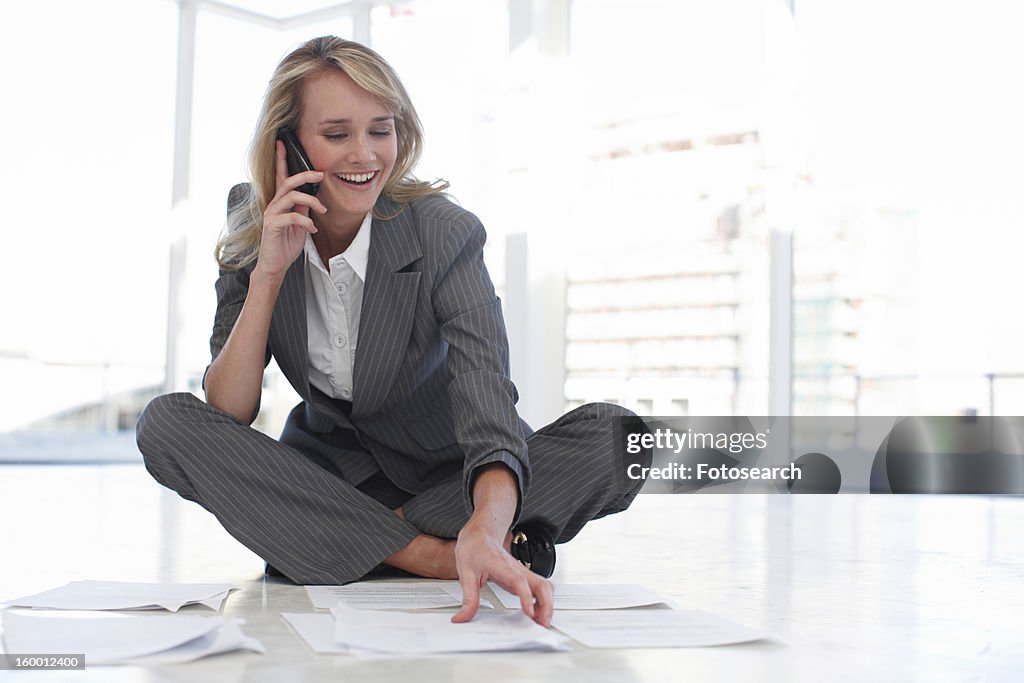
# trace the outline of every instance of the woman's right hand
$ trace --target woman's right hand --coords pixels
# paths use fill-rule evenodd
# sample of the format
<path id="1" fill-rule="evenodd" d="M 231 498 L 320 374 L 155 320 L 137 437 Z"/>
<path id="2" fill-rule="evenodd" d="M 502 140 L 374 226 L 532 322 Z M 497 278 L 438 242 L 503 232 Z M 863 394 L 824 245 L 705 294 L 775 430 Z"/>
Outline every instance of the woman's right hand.
<path id="1" fill-rule="evenodd" d="M 263 215 L 263 225 L 256 270 L 265 277 L 280 280 L 303 249 L 307 234 L 318 232 L 309 214 L 311 209 L 323 215 L 328 210 L 320 200 L 297 189 L 300 185 L 322 181 L 323 175 L 322 171 L 307 171 L 288 177 L 285 147 L 279 139 L 276 143 L 276 194 L 268 204 Z"/>

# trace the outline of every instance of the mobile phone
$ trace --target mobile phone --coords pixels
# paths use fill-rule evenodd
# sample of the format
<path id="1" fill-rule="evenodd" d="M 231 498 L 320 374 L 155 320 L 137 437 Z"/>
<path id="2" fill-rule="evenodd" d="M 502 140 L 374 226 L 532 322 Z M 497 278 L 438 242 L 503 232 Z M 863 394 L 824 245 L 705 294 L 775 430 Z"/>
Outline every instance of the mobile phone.
<path id="1" fill-rule="evenodd" d="M 278 129 L 277 138 L 284 143 L 286 153 L 287 171 L 289 176 L 306 171 L 315 170 L 306 153 L 300 143 L 294 131 L 286 128 Z M 320 182 L 306 183 L 298 187 L 299 191 L 315 196 L 319 190 Z"/>

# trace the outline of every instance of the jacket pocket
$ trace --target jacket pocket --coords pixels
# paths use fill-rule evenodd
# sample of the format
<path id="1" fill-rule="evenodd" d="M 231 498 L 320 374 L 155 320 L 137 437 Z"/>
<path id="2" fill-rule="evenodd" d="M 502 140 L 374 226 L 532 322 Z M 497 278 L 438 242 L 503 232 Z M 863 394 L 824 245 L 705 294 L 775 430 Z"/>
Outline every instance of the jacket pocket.
<path id="1" fill-rule="evenodd" d="M 404 429 L 416 442 L 423 449 L 427 451 L 434 451 L 457 445 L 457 441 L 455 435 L 452 417 L 449 411 L 438 411 L 427 415 L 414 418 L 404 423 Z"/>

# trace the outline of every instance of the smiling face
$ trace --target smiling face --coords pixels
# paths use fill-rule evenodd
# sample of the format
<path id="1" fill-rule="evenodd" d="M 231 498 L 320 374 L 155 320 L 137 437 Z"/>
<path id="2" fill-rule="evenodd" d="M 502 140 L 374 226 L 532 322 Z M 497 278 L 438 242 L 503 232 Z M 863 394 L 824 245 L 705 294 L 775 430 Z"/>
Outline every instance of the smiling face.
<path id="1" fill-rule="evenodd" d="M 344 231 L 355 230 L 375 204 L 393 170 L 397 156 L 397 140 L 393 113 L 383 102 L 360 87 L 345 73 L 337 69 L 329 69 L 308 77 L 302 87 L 302 114 L 298 127 L 298 136 L 314 167 L 325 174 L 317 197 L 328 207 L 328 213 L 323 217 L 329 225 Z"/>

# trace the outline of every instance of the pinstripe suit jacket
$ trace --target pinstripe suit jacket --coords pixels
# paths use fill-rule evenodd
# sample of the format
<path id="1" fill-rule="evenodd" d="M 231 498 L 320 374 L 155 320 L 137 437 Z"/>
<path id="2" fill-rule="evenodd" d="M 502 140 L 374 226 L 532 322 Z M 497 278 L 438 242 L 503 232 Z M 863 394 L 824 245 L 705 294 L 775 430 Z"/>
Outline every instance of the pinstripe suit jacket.
<path id="1" fill-rule="evenodd" d="M 273 355 L 286 378 L 305 402 L 307 426 L 314 432 L 330 432 L 336 425 L 356 430 L 368 453 L 347 451 L 340 467 L 346 479 L 356 485 L 379 469 L 406 492 L 419 493 L 462 470 L 464 503 L 470 510 L 473 470 L 485 464 L 502 461 L 517 474 L 522 502 L 531 482 L 526 440 L 531 431 L 515 410 L 518 394 L 509 376 L 508 345 L 500 304 L 481 256 L 487 234 L 477 217 L 438 194 L 400 205 L 382 197 L 376 205 L 379 215 L 398 215 L 388 221 L 374 218 L 353 376 L 353 399 L 350 413 L 309 384 L 304 257 L 297 258 L 283 280 L 270 325 L 266 361 Z M 211 342 L 212 359 L 218 356 L 232 330 L 246 296 L 254 262 L 239 270 L 221 270 L 216 286 L 218 302 Z"/>

